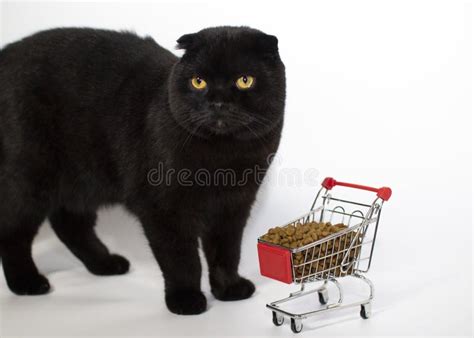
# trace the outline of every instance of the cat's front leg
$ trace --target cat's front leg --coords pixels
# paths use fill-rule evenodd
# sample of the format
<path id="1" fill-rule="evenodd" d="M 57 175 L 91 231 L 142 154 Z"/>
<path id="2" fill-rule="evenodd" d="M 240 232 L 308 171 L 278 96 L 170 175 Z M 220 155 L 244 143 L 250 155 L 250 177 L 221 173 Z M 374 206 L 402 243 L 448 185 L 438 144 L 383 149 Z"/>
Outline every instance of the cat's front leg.
<path id="1" fill-rule="evenodd" d="M 186 315 L 203 313 L 207 307 L 207 301 L 200 288 L 201 272 L 201 265 L 198 252 L 198 239 L 197 230 L 192 223 L 192 219 L 185 220 L 180 213 L 160 211 L 150 208 L 147 212 L 139 215 L 141 222 L 153 253 L 162 271 L 165 282 L 165 298 L 168 309 L 173 313 Z"/>
<path id="2" fill-rule="evenodd" d="M 238 268 L 240 260 L 241 243 L 243 231 L 249 214 L 249 207 L 235 207 L 230 210 L 224 210 L 215 218 L 209 221 L 201 236 L 205 254 L 209 267 L 209 278 L 211 287 L 211 291 L 216 298 L 223 301 L 231 301 L 249 298 L 255 292 L 255 287 L 252 282 L 242 277 L 238 273 Z"/>

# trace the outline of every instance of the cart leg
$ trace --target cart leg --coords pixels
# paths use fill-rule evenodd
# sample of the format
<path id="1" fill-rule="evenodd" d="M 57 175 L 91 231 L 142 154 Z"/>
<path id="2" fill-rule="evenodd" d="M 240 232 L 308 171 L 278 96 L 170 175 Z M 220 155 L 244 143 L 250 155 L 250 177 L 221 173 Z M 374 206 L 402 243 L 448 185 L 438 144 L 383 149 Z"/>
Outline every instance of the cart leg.
<path id="1" fill-rule="evenodd" d="M 318 297 L 320 304 L 324 305 L 328 303 L 328 298 L 329 300 L 328 294 L 328 290 L 325 288 L 318 290 Z"/>
<path id="2" fill-rule="evenodd" d="M 361 305 L 360 316 L 364 319 L 369 319 L 371 316 L 371 302 L 364 304 Z"/>
<path id="3" fill-rule="evenodd" d="M 320 304 L 324 305 L 328 303 L 328 299 L 329 299 L 328 295 L 327 284 L 328 284 L 327 279 L 322 286 L 318 289 L 318 297 Z"/>
<path id="4" fill-rule="evenodd" d="M 297 295 L 301 293 L 305 290 L 305 284 L 303 283 L 301 283 L 301 287 L 300 290 L 292 293 L 290 293 L 290 297 L 296 296 Z"/>
<path id="5" fill-rule="evenodd" d="M 303 327 L 303 325 L 301 319 L 293 318 L 291 318 L 291 329 L 294 333 L 298 333 L 302 331 Z"/>
<path id="6" fill-rule="evenodd" d="M 332 278 L 328 280 L 335 284 L 339 293 L 339 298 L 337 304 L 338 305 L 342 304 L 342 303 L 344 299 L 343 291 L 342 287 L 338 281 L 334 278 Z"/>
<path id="7" fill-rule="evenodd" d="M 277 326 L 281 326 L 284 322 L 284 318 L 282 314 L 275 312 L 277 311 L 272 311 L 272 320 L 274 325 Z"/>
<path id="8" fill-rule="evenodd" d="M 368 301 L 372 300 L 374 296 L 374 288 L 373 284 L 369 279 L 362 275 L 358 274 L 354 274 L 353 276 L 360 279 L 366 283 L 369 287 L 370 290 L 369 297 Z"/>
<path id="9" fill-rule="evenodd" d="M 373 299 L 374 295 L 374 287 L 372 283 L 369 279 L 364 276 L 359 274 L 358 274 L 353 275 L 353 276 L 360 279 L 366 283 L 369 287 L 369 298 L 368 298 L 366 303 L 361 304 L 360 316 L 364 319 L 366 319 L 370 318 L 371 314 L 371 300 Z"/>

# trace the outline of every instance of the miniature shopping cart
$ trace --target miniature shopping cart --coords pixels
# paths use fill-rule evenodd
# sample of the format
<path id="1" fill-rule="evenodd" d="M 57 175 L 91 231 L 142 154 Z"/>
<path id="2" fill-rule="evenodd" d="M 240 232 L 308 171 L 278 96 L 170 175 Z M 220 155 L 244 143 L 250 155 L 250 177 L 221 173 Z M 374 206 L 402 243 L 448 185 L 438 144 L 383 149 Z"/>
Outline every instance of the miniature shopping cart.
<path id="1" fill-rule="evenodd" d="M 300 333 L 303 327 L 302 320 L 321 312 L 355 306 L 360 306 L 360 316 L 366 320 L 371 314 L 371 301 L 374 295 L 374 289 L 370 280 L 363 276 L 370 268 L 382 206 L 391 196 L 391 189 L 387 187 L 375 188 L 349 183 L 339 182 L 332 178 L 328 177 L 324 181 L 312 205 L 310 212 L 287 224 L 283 228 L 311 222 L 340 222 L 347 226 L 342 230 L 312 243 L 296 248 L 289 248 L 268 242 L 260 238 L 258 242 L 258 251 L 261 275 L 283 282 L 301 284 L 300 290 L 290 294 L 289 297 L 267 304 L 267 308 L 271 309 L 273 322 L 277 326 L 283 325 L 285 315 L 291 319 L 291 328 L 293 332 Z M 358 278 L 367 284 L 369 288 L 368 298 L 349 303 L 344 303 L 343 289 L 337 279 L 346 276 Z M 377 196 L 371 205 L 333 197 L 332 188 L 336 186 L 342 186 L 376 192 Z M 319 303 L 318 308 L 308 312 L 296 313 L 284 309 L 282 305 L 301 297 L 315 294 L 317 292 Z M 337 301 L 329 303 L 328 291 L 327 287 L 330 282 L 335 285 L 339 295 Z M 323 282 L 318 288 L 305 291 L 305 285 L 312 282 Z M 299 259 L 294 258 L 298 255 Z"/>

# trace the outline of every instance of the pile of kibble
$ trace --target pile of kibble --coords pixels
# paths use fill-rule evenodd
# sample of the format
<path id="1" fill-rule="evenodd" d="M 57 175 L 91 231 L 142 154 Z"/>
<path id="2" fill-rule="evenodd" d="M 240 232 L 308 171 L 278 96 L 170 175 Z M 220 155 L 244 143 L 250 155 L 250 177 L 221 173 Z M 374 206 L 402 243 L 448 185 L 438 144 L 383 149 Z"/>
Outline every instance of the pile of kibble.
<path id="1" fill-rule="evenodd" d="M 341 236 L 337 236 L 333 239 L 315 246 L 311 246 L 307 249 L 293 253 L 293 257 L 294 277 L 296 281 L 300 281 L 310 278 L 316 278 L 339 277 L 353 273 L 353 267 L 350 261 L 357 258 L 360 252 L 361 238 L 360 234 L 354 232 L 350 232 Z M 329 236 L 347 229 L 347 226 L 341 223 L 333 225 L 328 222 L 310 222 L 306 223 L 297 223 L 282 227 L 271 228 L 267 233 L 261 237 L 261 240 L 277 245 L 293 249 L 300 248 Z M 341 265 L 345 254 L 346 255 L 355 236 L 359 237 L 354 241 L 354 245 L 350 251 L 347 263 L 350 268 L 341 270 Z"/>

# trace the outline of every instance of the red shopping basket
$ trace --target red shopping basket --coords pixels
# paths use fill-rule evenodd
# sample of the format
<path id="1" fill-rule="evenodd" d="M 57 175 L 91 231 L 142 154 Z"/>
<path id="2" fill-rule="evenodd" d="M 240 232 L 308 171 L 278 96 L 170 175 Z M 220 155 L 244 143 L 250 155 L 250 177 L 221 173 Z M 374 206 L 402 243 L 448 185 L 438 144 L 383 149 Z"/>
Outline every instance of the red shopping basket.
<path id="1" fill-rule="evenodd" d="M 260 269 L 261 275 L 289 284 L 293 282 L 293 277 L 291 259 L 291 253 L 289 250 L 279 247 L 273 246 L 269 244 L 259 242 L 257 245 Z"/>

